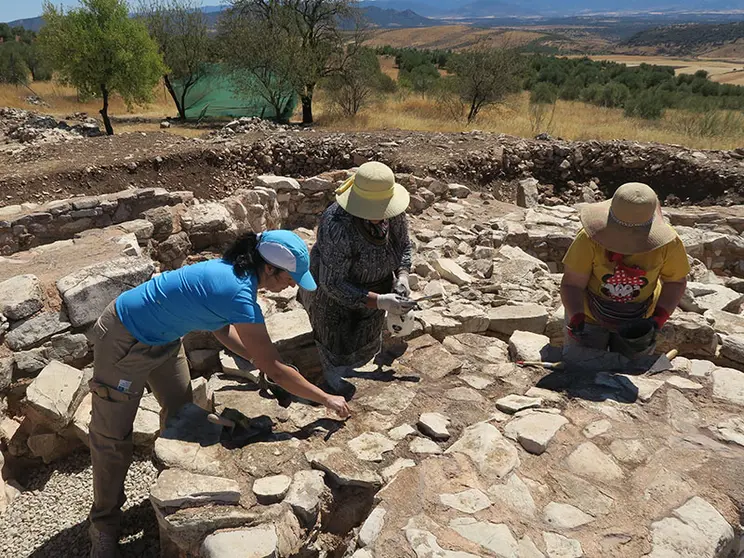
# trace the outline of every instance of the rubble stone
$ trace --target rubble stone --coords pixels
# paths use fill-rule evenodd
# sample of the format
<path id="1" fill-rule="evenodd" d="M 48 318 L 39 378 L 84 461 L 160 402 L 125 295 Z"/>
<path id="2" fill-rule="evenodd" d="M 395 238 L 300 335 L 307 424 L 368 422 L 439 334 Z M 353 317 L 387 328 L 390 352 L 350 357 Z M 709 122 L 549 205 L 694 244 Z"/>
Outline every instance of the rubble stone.
<path id="1" fill-rule="evenodd" d="M 566 418 L 560 415 L 551 414 L 540 412 L 534 412 L 519 417 L 513 420 L 505 427 L 505 437 L 515 440 L 527 451 L 532 454 L 539 455 L 545 452 L 550 442 L 555 436 L 559 430 L 569 422 Z"/>
<path id="2" fill-rule="evenodd" d="M 440 413 L 423 413 L 419 418 L 418 425 L 419 429 L 426 435 L 436 440 L 449 440 L 450 434 L 447 428 L 450 423 L 450 419 Z"/>
<path id="3" fill-rule="evenodd" d="M 160 473 L 156 483 L 150 491 L 150 499 L 154 504 L 163 508 L 168 507 L 180 508 L 214 503 L 223 504 L 236 504 L 240 499 L 240 488 L 237 482 L 231 479 L 219 477 L 194 474 L 187 471 L 176 469 L 169 469 Z"/>
<path id="4" fill-rule="evenodd" d="M 63 332 L 70 328 L 70 324 L 63 313 L 55 312 L 44 312 L 25 321 L 12 329 L 6 337 L 6 341 L 9 347 L 15 351 L 21 351 L 32 347 L 46 341 L 55 335 Z"/>
<path id="5" fill-rule="evenodd" d="M 466 285 L 473 283 L 474 279 L 460 267 L 457 263 L 449 259 L 441 258 L 433 261 L 432 264 L 435 269 L 440 275 L 444 279 L 459 286 Z"/>
<path id="6" fill-rule="evenodd" d="M 318 516 L 322 495 L 328 490 L 324 482 L 325 473 L 321 471 L 311 470 L 301 470 L 294 474 L 292 482 L 284 501 L 291 506 L 294 512 L 304 525 L 314 525 Z"/>
<path id="7" fill-rule="evenodd" d="M 513 414 L 525 409 L 536 408 L 540 407 L 542 404 L 542 400 L 538 398 L 510 394 L 497 400 L 496 405 L 497 409 L 509 414 Z"/>
<path id="8" fill-rule="evenodd" d="M 545 332 L 548 320 L 548 312 L 544 307 L 534 304 L 524 304 L 522 305 L 506 305 L 493 309 L 489 313 L 489 319 L 490 321 L 489 330 L 510 336 L 516 331 L 525 331 L 537 334 L 542 334 Z"/>
<path id="9" fill-rule="evenodd" d="M 228 531 L 218 531 L 208 536 L 203 542 L 200 555 L 204 558 L 230 558 L 236 556 L 236 550 L 240 553 L 241 558 L 277 558 L 278 539 L 275 527 L 271 525 L 262 525 L 257 527 Z"/>
<path id="10" fill-rule="evenodd" d="M 717 399 L 741 406 L 744 406 L 744 373 L 738 370 L 727 368 L 718 368 L 711 373 L 713 384 L 713 397 Z"/>
<path id="11" fill-rule="evenodd" d="M 441 494 L 440 499 L 441 503 L 464 513 L 474 514 L 491 506 L 490 500 L 484 493 L 477 489 L 470 489 L 468 490 L 454 494 Z"/>
<path id="12" fill-rule="evenodd" d="M 276 475 L 274 476 L 266 477 L 256 480 L 253 485 L 253 491 L 256 496 L 260 504 L 267 505 L 274 504 L 280 502 L 285 496 L 289 490 L 293 479 L 285 475 Z"/>
<path id="13" fill-rule="evenodd" d="M 59 431 L 69 424 L 77 407 L 82 400 L 86 393 L 87 387 L 84 383 L 84 372 L 56 361 L 51 361 L 27 389 L 27 401 L 29 406 L 34 409 L 53 430 Z"/>
<path id="14" fill-rule="evenodd" d="M 0 314 L 4 314 L 9 320 L 21 320 L 27 318 L 40 310 L 43 306 L 44 294 L 40 283 L 37 277 L 33 275 L 20 275 L 0 282 Z"/>
<path id="15" fill-rule="evenodd" d="M 487 423 L 479 423 L 466 428 L 460 439 L 446 450 L 446 454 L 460 453 L 468 456 L 473 462 L 482 475 L 493 482 L 506 476 L 520 464 L 518 453 L 515 447 L 507 441 L 495 426 Z"/>
<path id="16" fill-rule="evenodd" d="M 509 340 L 509 353 L 513 361 L 542 361 L 546 351 L 549 346 L 550 340 L 547 336 L 523 331 L 515 331 L 511 336 Z"/>

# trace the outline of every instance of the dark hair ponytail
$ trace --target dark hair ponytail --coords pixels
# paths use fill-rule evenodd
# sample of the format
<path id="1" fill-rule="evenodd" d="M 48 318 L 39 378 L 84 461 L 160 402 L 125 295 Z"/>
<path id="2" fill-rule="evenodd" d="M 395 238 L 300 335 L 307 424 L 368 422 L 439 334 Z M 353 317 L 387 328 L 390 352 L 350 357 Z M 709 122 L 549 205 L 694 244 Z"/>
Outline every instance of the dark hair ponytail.
<path id="1" fill-rule="evenodd" d="M 235 274 L 239 277 L 243 277 L 254 273 L 257 274 L 259 270 L 265 263 L 265 261 L 258 251 L 258 236 L 254 233 L 250 232 L 242 235 L 229 246 L 223 255 L 223 260 L 232 265 Z"/>

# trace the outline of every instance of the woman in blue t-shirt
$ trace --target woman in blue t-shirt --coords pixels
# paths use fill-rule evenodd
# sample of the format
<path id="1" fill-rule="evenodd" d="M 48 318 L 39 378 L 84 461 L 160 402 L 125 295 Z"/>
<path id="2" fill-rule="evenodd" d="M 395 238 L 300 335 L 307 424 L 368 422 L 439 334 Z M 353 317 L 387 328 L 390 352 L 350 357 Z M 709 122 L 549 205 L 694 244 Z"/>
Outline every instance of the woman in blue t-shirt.
<path id="1" fill-rule="evenodd" d="M 125 501 L 124 481 L 132 459 L 132 433 L 134 421 L 146 383 L 150 386 L 162 406 L 162 422 L 191 400 L 190 373 L 181 338 L 191 331 L 211 331 L 227 349 L 247 359 L 281 387 L 297 396 L 322 404 L 343 418 L 350 414 L 344 397 L 329 395 L 303 378 L 295 369 L 282 363 L 279 353 L 269 337 L 257 299 L 258 289 L 278 292 L 296 284 L 302 289 L 315 290 L 317 285 L 309 271 L 309 255 L 305 243 L 294 233 L 279 230 L 241 236 L 227 251 L 222 258 L 199 263 L 161 274 L 118 297 L 104 312 L 92 329 L 91 335 L 94 345 L 94 374 L 92 382 L 92 417 L 90 425 L 90 443 L 93 469 L 94 501 L 90 515 L 92 548 L 91 556 L 102 557 L 116 556 L 122 505 Z"/>

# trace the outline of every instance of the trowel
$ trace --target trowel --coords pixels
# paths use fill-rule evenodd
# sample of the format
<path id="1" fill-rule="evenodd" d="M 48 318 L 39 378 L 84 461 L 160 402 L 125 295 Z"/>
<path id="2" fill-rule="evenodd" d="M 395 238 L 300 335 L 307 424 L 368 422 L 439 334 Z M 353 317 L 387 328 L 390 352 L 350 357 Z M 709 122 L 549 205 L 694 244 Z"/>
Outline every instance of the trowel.
<path id="1" fill-rule="evenodd" d="M 648 369 L 647 374 L 650 375 L 654 375 L 665 371 L 672 370 L 673 366 L 671 362 L 678 354 L 678 349 L 674 349 L 659 357 L 652 366 Z"/>

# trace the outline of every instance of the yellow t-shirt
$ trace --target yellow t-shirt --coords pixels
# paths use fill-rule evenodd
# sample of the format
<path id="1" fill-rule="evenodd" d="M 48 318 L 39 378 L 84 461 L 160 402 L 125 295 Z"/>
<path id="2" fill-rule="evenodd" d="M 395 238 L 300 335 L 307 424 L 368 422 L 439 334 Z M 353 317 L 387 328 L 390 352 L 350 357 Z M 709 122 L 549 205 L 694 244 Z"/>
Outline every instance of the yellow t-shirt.
<path id="1" fill-rule="evenodd" d="M 610 261 L 608 251 L 590 238 L 582 228 L 569 248 L 563 261 L 565 266 L 575 272 L 590 275 L 588 289 L 602 298 L 618 302 L 643 302 L 653 297 L 647 316 L 652 315 L 662 287 L 663 282 L 679 282 L 691 272 L 684 245 L 679 237 L 670 243 L 650 252 L 625 256 L 621 262 L 626 266 L 632 268 L 636 267 L 647 272 L 642 276 L 635 276 L 616 269 L 615 262 Z M 593 320 L 587 304 L 585 301 L 585 315 Z"/>

